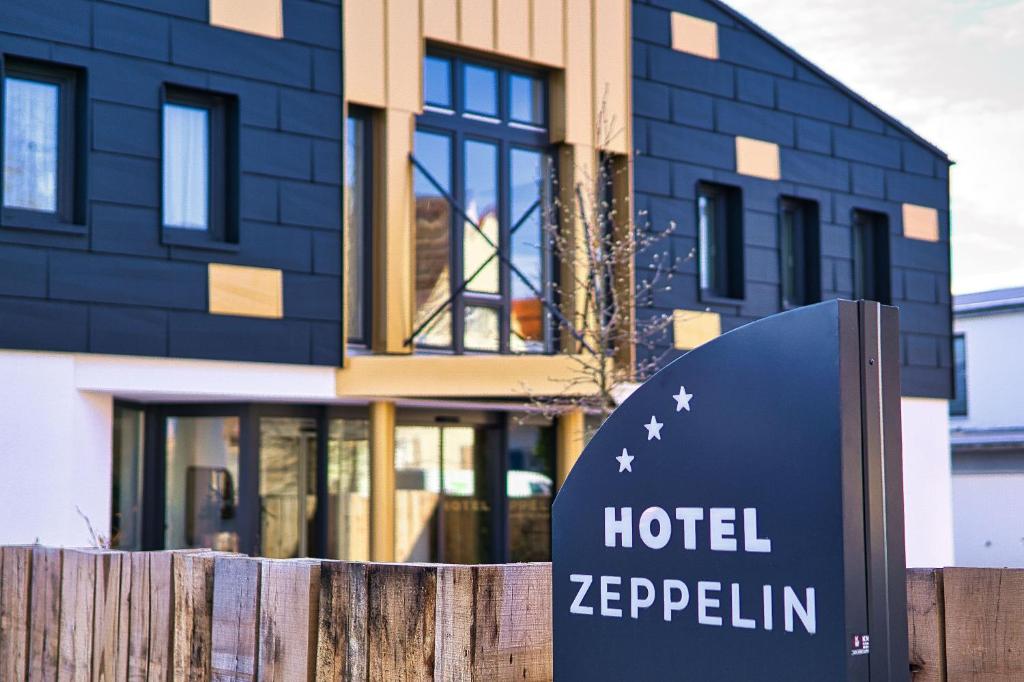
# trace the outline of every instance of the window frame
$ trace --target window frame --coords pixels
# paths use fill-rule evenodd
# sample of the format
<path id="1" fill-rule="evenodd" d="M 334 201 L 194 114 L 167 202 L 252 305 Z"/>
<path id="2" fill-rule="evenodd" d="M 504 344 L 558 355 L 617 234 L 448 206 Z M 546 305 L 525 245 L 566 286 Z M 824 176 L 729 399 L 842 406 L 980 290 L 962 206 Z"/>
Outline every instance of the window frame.
<path id="1" fill-rule="evenodd" d="M 4 55 L 0 60 L 0 165 L 4 162 L 6 105 L 6 81 L 7 77 L 50 84 L 58 86 L 57 175 L 57 199 L 55 212 L 3 206 L 5 172 L 0 167 L 0 224 L 5 228 L 26 229 L 77 234 L 84 234 L 86 230 L 86 185 L 88 125 L 87 88 L 85 71 L 80 68 L 63 64 Z"/>
<path id="2" fill-rule="evenodd" d="M 511 258 L 511 153 L 516 149 L 539 153 L 552 170 L 548 191 L 553 201 L 557 164 L 556 147 L 550 142 L 548 105 L 550 86 L 547 72 L 543 70 L 430 46 L 425 56 L 449 60 L 452 109 L 426 104 L 416 118 L 415 131 L 445 136 L 450 140 L 451 194 L 456 203 L 465 208 L 466 141 L 473 141 L 494 145 L 497 149 L 497 195 L 499 230 L 497 245 L 501 253 Z M 447 346 L 430 345 L 414 340 L 415 349 L 424 351 L 459 354 L 510 354 L 519 352 L 511 348 L 512 281 L 515 276 L 509 266 L 499 260 L 499 293 L 493 294 L 473 291 L 467 288 L 455 296 L 450 308 L 451 326 L 451 344 Z M 497 73 L 498 89 L 496 93 L 499 118 L 492 118 L 466 110 L 462 71 L 468 65 L 494 69 Z M 543 100 L 544 127 L 524 124 L 511 118 L 510 79 L 512 75 L 523 75 L 540 80 Z M 499 310 L 498 350 L 486 350 L 467 347 L 465 341 L 465 315 L 467 307 L 483 307 Z M 465 220 L 452 209 L 449 230 L 449 292 L 455 292 L 463 282 L 466 230 Z M 542 234 L 542 257 L 540 289 L 545 301 L 550 302 L 555 270 L 552 249 Z M 521 351 L 527 354 L 548 354 L 554 351 L 556 327 L 545 312 L 543 316 L 544 349 L 535 352 Z"/>
<path id="3" fill-rule="evenodd" d="M 783 311 L 821 301 L 820 262 L 820 204 L 816 201 L 799 197 L 781 196 L 779 202 L 778 241 L 779 245 L 780 307 Z M 784 233 L 785 229 L 785 217 L 788 213 L 794 215 L 794 246 L 800 247 L 795 262 L 794 280 L 800 282 L 802 295 L 799 301 L 788 300 L 786 291 L 787 271 Z"/>
<path id="4" fill-rule="evenodd" d="M 892 300 L 891 279 L 890 216 L 886 213 L 869 209 L 853 208 L 851 215 L 851 254 L 852 294 L 854 300 L 874 300 L 884 305 L 890 305 Z M 871 234 L 870 260 L 862 254 L 858 263 L 858 255 L 865 252 L 863 236 Z M 869 265 L 871 269 L 869 276 L 865 267 Z M 867 290 L 869 280 L 872 291 Z"/>
<path id="5" fill-rule="evenodd" d="M 237 250 L 239 239 L 238 218 L 239 214 L 238 109 L 237 96 L 166 83 L 161 86 L 159 114 L 160 120 L 160 167 L 158 195 L 161 242 L 167 245 L 220 250 Z M 205 109 L 209 112 L 208 147 L 207 228 L 202 230 L 165 224 L 164 202 L 165 170 L 164 143 L 166 138 L 165 109 L 168 104 Z"/>
<path id="6" fill-rule="evenodd" d="M 966 340 L 964 333 L 954 333 L 951 339 L 951 347 L 953 382 L 952 383 L 953 395 L 949 403 L 949 415 L 953 417 L 967 417 L 969 409 L 967 390 L 967 369 Z M 957 349 L 958 341 L 961 349 L 962 361 L 958 363 L 957 356 Z M 962 383 L 962 395 L 958 387 Z"/>
<path id="7" fill-rule="evenodd" d="M 363 241 L 361 251 L 363 261 L 363 269 L 360 283 L 362 290 L 359 303 L 362 307 L 362 331 L 355 337 L 348 327 L 348 310 L 342 310 L 346 326 L 346 344 L 369 348 L 371 343 L 373 320 L 372 300 L 373 242 L 375 215 L 374 201 L 376 182 L 374 159 L 374 117 L 372 111 L 366 108 L 349 104 L 347 109 L 343 160 L 348 160 L 348 119 L 358 120 L 363 126 L 361 138 L 364 186 L 362 190 L 362 199 L 364 208 L 362 225 L 357 228 L 362 231 Z M 343 253 L 347 253 L 347 247 L 344 242 L 348 237 L 348 230 L 357 229 L 347 223 L 347 205 L 346 208 L 346 230 L 342 235 L 342 245 Z M 348 261 L 343 262 L 343 276 L 347 284 Z M 343 187 L 347 191 L 347 180 L 343 174 Z M 343 307 L 349 305 L 347 294 L 343 302 Z"/>
<path id="8" fill-rule="evenodd" d="M 744 234 L 742 190 L 738 187 L 715 182 L 699 181 L 696 188 L 695 219 L 697 250 L 697 285 L 699 300 L 703 302 L 733 304 L 745 301 L 745 238 Z M 724 267 L 725 273 L 716 277 L 711 289 L 702 285 L 701 252 L 704 247 L 700 234 L 700 200 L 703 196 L 714 202 L 715 210 L 713 230 L 717 239 L 724 238 L 726 247 L 721 254 L 716 253 L 716 266 L 719 273 Z"/>

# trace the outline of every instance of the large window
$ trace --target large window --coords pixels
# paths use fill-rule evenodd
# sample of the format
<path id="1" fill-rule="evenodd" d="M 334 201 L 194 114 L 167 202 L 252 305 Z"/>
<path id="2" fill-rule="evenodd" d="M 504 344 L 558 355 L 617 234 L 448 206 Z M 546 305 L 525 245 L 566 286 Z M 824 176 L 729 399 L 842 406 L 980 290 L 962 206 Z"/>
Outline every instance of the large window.
<path id="1" fill-rule="evenodd" d="M 889 260 L 889 228 L 887 215 L 880 213 L 858 209 L 853 212 L 852 241 L 853 265 L 853 299 L 873 300 L 885 304 L 890 303 Z"/>
<path id="2" fill-rule="evenodd" d="M 548 299 L 551 264 L 545 237 L 545 221 L 550 219 L 552 162 L 548 149 L 546 82 L 540 74 L 443 55 L 427 55 L 424 68 L 424 112 L 418 119 L 415 139 L 416 249 L 416 345 L 463 352 L 543 352 L 551 348 L 551 323 L 545 307 Z"/>
<path id="3" fill-rule="evenodd" d="M 957 416 L 964 416 L 968 414 L 967 397 L 966 359 L 965 336 L 960 334 L 953 337 L 954 390 L 954 396 L 950 403 L 950 415 Z"/>
<path id="4" fill-rule="evenodd" d="M 371 254 L 373 176 L 371 119 L 367 113 L 354 107 L 350 112 L 346 123 L 345 144 L 345 230 L 344 237 L 346 293 L 345 310 L 348 341 L 364 345 L 369 343 L 369 326 L 368 313 L 370 306 L 369 266 Z"/>
<path id="5" fill-rule="evenodd" d="M 779 231 L 781 298 L 783 308 L 797 307 L 818 301 L 820 297 L 820 285 L 819 211 L 817 202 L 783 197 L 781 202 Z"/>
<path id="6" fill-rule="evenodd" d="M 3 221 L 4 225 L 58 229 L 62 226 L 85 222 L 81 188 L 83 181 L 84 155 L 81 148 L 84 113 L 80 100 L 83 95 L 82 78 L 77 70 L 40 63 L 8 59 L 3 67 L 3 171 L 2 175 Z"/>
<path id="7" fill-rule="evenodd" d="M 744 278 L 742 204 L 740 189 L 708 183 L 699 183 L 698 188 L 697 218 L 698 228 L 698 260 L 699 280 L 702 298 L 707 299 L 721 298 L 742 299 L 744 295 Z"/>
<path id="8" fill-rule="evenodd" d="M 230 98 L 203 92 L 167 87 L 162 110 L 162 217 L 165 241 L 184 243 L 232 242 L 237 240 L 234 225 L 236 196 L 234 177 L 234 107 Z"/>

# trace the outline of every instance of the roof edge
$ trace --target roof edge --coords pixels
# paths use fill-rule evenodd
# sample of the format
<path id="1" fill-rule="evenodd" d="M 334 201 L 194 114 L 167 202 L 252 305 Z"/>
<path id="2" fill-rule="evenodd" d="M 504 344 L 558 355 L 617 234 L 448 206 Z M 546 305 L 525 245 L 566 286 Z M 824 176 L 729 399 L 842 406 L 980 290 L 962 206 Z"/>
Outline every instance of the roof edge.
<path id="1" fill-rule="evenodd" d="M 830 84 L 837 88 L 911 138 L 916 142 L 926 147 L 951 165 L 955 164 L 948 154 L 896 118 L 873 103 L 811 61 L 741 12 L 735 9 L 721 0 L 706 0 L 711 4 L 730 15 L 792 58 L 798 61 Z"/>

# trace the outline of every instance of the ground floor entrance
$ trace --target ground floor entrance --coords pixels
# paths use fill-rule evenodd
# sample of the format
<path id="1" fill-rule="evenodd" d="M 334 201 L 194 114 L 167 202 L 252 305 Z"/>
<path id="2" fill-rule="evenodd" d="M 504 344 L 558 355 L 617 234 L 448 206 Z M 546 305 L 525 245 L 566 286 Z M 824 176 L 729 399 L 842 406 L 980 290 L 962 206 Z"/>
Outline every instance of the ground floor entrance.
<path id="1" fill-rule="evenodd" d="M 112 544 L 124 548 L 161 549 L 206 547 L 274 558 L 317 557 L 352 560 L 370 560 L 372 537 L 392 538 L 391 556 L 398 561 L 469 563 L 548 560 L 550 556 L 550 508 L 554 493 L 556 434 L 550 419 L 522 411 L 418 407 L 396 409 L 384 439 L 372 440 L 369 406 L 246 404 L 140 404 L 117 402 L 113 417 Z M 374 443 L 391 451 L 376 454 L 377 467 L 385 461 L 390 471 L 374 474 L 372 462 Z"/>

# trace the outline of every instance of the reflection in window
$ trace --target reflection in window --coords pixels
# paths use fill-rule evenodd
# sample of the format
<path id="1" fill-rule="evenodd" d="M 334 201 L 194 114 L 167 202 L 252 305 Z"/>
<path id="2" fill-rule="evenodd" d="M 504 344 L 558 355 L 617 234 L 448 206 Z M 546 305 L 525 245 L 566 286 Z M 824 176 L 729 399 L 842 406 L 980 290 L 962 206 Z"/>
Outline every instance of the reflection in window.
<path id="1" fill-rule="evenodd" d="M 424 100 L 426 105 L 448 109 L 452 109 L 451 63 L 448 59 L 427 55 L 424 60 Z"/>
<path id="2" fill-rule="evenodd" d="M 370 541 L 369 526 L 370 513 L 369 502 L 370 476 L 368 422 L 364 419 L 332 419 L 329 426 L 327 474 L 326 527 L 327 544 L 325 550 L 325 558 L 356 561 L 368 561 Z"/>
<path id="3" fill-rule="evenodd" d="M 164 547 L 168 549 L 189 548 L 210 548 L 223 551 L 239 551 L 238 519 L 239 421 L 238 417 L 171 417 L 166 420 L 166 486 Z"/>
<path id="4" fill-rule="evenodd" d="M 509 468 L 506 478 L 506 487 L 508 499 L 509 559 L 513 562 L 550 561 L 551 525 L 551 506 L 554 490 L 554 473 L 555 449 L 553 429 L 543 420 L 538 423 L 522 423 L 510 422 L 508 433 L 508 454 Z"/>
<path id="5" fill-rule="evenodd" d="M 414 188 L 416 199 L 416 278 L 415 282 L 416 300 L 416 314 L 414 327 L 418 327 L 429 319 L 450 296 L 450 238 L 452 215 L 449 202 L 420 170 L 416 169 L 414 175 Z M 415 156 L 446 193 L 451 191 L 451 140 L 447 135 L 418 131 L 415 135 Z M 435 316 L 432 322 L 417 337 L 416 342 L 423 345 L 445 347 L 450 346 L 452 341 L 450 308 Z"/>
<path id="6" fill-rule="evenodd" d="M 4 149 L 3 204 L 6 207 L 56 213 L 57 207 L 59 85 L 7 76 L 4 80 Z"/>
<path id="7" fill-rule="evenodd" d="M 740 299 L 744 297 L 743 236 L 742 207 L 740 193 L 737 188 L 701 183 L 698 189 L 698 259 L 700 288 L 703 294 L 718 297 Z"/>
<path id="8" fill-rule="evenodd" d="M 210 195 L 209 174 L 210 130 L 209 109 L 170 103 L 164 106 L 163 153 L 163 221 L 165 226 L 206 231 L 209 225 L 209 201 Z"/>
<path id="9" fill-rule="evenodd" d="M 291 558 L 309 556 L 317 503 L 317 431 L 316 420 L 308 418 L 261 418 L 260 423 L 260 477 L 261 555 L 271 558 Z"/>
<path id="10" fill-rule="evenodd" d="M 538 151 L 513 148 L 510 153 L 511 199 L 511 260 L 524 277 L 512 276 L 511 281 L 510 349 L 519 352 L 542 352 L 544 348 L 545 311 L 541 300 L 533 291 L 543 292 L 544 273 L 543 224 L 545 209 L 548 201 L 545 179 L 545 156 Z"/>
<path id="11" fill-rule="evenodd" d="M 498 74 L 495 69 L 473 64 L 465 64 L 463 88 L 464 107 L 467 112 L 487 116 L 496 117 L 498 113 Z"/>
<path id="12" fill-rule="evenodd" d="M 509 80 L 509 95 L 510 119 L 515 122 L 538 126 L 544 125 L 544 92 L 543 83 L 540 79 L 520 74 L 511 74 Z"/>
<path id="13" fill-rule="evenodd" d="M 424 426 L 396 426 L 395 431 L 395 560 L 400 561 L 423 562 L 437 560 L 437 515 L 440 498 L 441 480 L 441 457 L 440 428 Z"/>
<path id="14" fill-rule="evenodd" d="M 345 310 L 348 340 L 365 344 L 368 340 L 366 313 L 367 285 L 366 259 L 372 226 L 372 209 L 369 160 L 369 121 L 365 117 L 349 115 L 347 122 L 345 145 L 345 198 L 346 208 L 344 237 L 346 290 Z"/>
<path id="15" fill-rule="evenodd" d="M 129 550 L 141 550 L 140 506 L 142 493 L 143 441 L 144 412 L 140 409 L 114 405 L 112 447 L 112 467 L 113 473 L 112 490 L 111 547 Z"/>
<path id="16" fill-rule="evenodd" d="M 464 346 L 468 350 L 497 352 L 500 347 L 499 310 L 490 307 L 476 306 L 465 306 L 465 332 Z"/>
<path id="17" fill-rule="evenodd" d="M 495 257 L 499 238 L 499 226 L 497 202 L 497 180 L 498 149 L 496 145 L 469 140 L 465 145 L 465 211 L 467 216 L 476 226 L 467 221 L 464 226 L 464 256 L 463 273 L 468 282 L 467 289 L 474 292 L 499 293 L 499 260 Z"/>
<path id="18" fill-rule="evenodd" d="M 964 416 L 968 414 L 967 395 L 966 358 L 965 336 L 962 334 L 953 336 L 954 387 L 954 396 L 950 402 L 949 413 L 954 416 Z"/>

